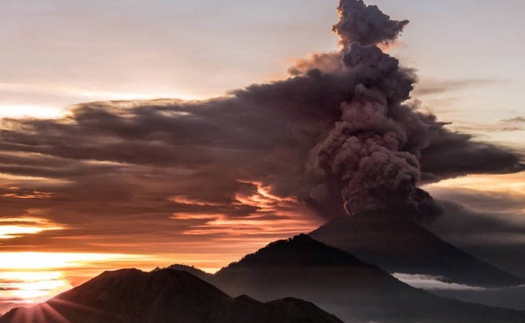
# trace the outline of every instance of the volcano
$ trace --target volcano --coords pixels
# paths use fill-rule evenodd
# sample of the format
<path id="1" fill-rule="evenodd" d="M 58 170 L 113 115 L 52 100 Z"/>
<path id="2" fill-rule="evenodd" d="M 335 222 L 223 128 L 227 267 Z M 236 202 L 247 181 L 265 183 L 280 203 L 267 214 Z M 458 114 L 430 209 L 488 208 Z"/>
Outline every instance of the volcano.
<path id="1" fill-rule="evenodd" d="M 490 288 L 497 288 L 522 285 L 524 281 L 489 264 L 466 253 L 441 239 L 415 222 L 412 218 L 402 211 L 373 210 L 353 216 L 337 218 L 309 234 L 312 238 L 352 254 L 364 261 L 378 266 L 392 274 L 397 273 L 417 275 L 428 275 L 439 277 L 442 281 L 457 284 Z"/>
<path id="2" fill-rule="evenodd" d="M 132 269 L 106 272 L 82 285 L 31 308 L 20 308 L 12 310 L 0 318 L 0 323 L 209 323 L 358 323 L 366 322 L 411 323 L 421 322 L 430 323 L 525 323 L 525 312 L 467 303 L 434 295 L 407 285 L 376 266 L 366 264 L 351 254 L 317 241 L 306 235 L 300 235 L 290 239 L 277 241 L 211 275 L 194 268 L 177 265 L 148 272 Z M 257 301 L 246 294 L 266 302 Z"/>
<path id="3" fill-rule="evenodd" d="M 262 303 L 245 295 L 233 299 L 215 287 L 184 271 L 169 269 L 158 270 L 148 273 L 135 269 L 125 269 L 112 272 L 106 272 L 80 286 L 62 294 L 46 302 L 30 308 L 17 308 L 0 317 L 0 323 L 178 323 L 299 323 L 304 322 L 327 323 L 343 323 L 338 318 L 323 311 L 311 303 L 292 298 L 287 298 L 266 303 Z"/>
<path id="4" fill-rule="evenodd" d="M 222 269 L 210 278 L 213 283 L 231 295 L 249 294 L 261 300 L 280 298 L 286 295 L 305 299 L 314 303 L 324 310 L 334 314 L 347 323 L 370 322 L 408 323 L 412 322 L 441 323 L 464 323 L 525 322 L 525 312 L 504 309 L 467 303 L 433 295 L 424 291 L 416 289 L 396 279 L 386 272 L 375 266 L 367 264 L 348 253 L 315 240 L 304 234 L 288 240 L 277 241 L 258 251 Z"/>

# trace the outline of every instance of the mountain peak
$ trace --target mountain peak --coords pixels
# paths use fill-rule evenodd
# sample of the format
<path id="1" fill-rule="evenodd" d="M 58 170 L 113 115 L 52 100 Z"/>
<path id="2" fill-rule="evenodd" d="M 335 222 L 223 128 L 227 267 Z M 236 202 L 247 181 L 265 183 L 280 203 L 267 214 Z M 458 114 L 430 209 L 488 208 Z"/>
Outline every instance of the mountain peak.
<path id="1" fill-rule="evenodd" d="M 183 271 L 187 272 L 197 277 L 206 281 L 208 281 L 211 276 L 212 275 L 204 271 L 193 266 L 190 266 L 182 264 L 174 264 L 162 269 L 160 268 L 155 269 L 154 271 L 156 271 L 165 269 L 170 270 Z"/>
<path id="2" fill-rule="evenodd" d="M 218 272 L 218 274 L 225 270 L 240 268 L 261 268 L 297 266 L 324 266 L 347 265 L 364 265 L 361 261 L 349 254 L 315 240 L 305 234 L 301 234 L 285 240 L 279 240 L 271 243 L 254 253 L 247 255 L 237 262 L 232 263 Z"/>
<path id="3" fill-rule="evenodd" d="M 470 322 L 483 323 L 506 322 L 524 322 L 524 313 L 520 312 L 464 303 L 436 296 L 403 283 L 379 268 L 360 261 L 349 253 L 315 240 L 305 235 L 299 235 L 290 239 L 273 242 L 254 253 L 246 256 L 238 262 L 222 269 L 213 276 L 213 282 L 230 295 L 248 294 L 263 301 L 285 298 L 275 302 L 288 310 L 301 309 L 302 313 L 310 313 L 306 304 L 295 305 L 294 296 L 315 303 L 325 311 L 333 314 L 347 322 L 371 322 L 414 323 L 418 322 L 439 323 L 451 323 Z M 300 322 L 310 322 L 304 319 Z"/>

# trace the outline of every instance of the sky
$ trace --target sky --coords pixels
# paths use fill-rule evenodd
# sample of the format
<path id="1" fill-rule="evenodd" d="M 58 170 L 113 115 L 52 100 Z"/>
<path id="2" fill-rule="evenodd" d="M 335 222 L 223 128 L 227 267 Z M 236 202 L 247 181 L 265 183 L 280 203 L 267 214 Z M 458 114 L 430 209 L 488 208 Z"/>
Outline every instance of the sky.
<path id="1" fill-rule="evenodd" d="M 315 229 L 327 220 L 285 192 L 290 188 L 272 186 L 272 179 L 258 175 L 271 166 L 286 171 L 298 157 L 285 150 L 268 150 L 279 130 L 268 132 L 268 141 L 258 141 L 249 160 L 239 154 L 252 139 L 240 128 L 232 146 L 186 146 L 185 136 L 202 141 L 206 133 L 222 134 L 212 123 L 195 121 L 193 129 L 180 128 L 180 141 L 170 141 L 172 152 L 165 149 L 166 138 L 156 134 L 136 132 L 134 116 L 141 116 L 141 125 L 165 127 L 158 115 L 149 116 L 146 110 L 152 106 L 161 113 L 187 117 L 187 108 L 172 99 L 207 100 L 246 86 L 288 79 L 288 69 L 296 60 L 314 53 L 338 50 L 337 37 L 330 29 L 337 20 L 336 1 L 302 0 L 254 2 L 238 1 L 181 1 L 151 0 L 113 1 L 3 0 L 0 15 L 0 112 L 2 128 L 12 131 L 0 135 L 0 291 L 5 303 L 33 301 L 68 288 L 105 269 L 130 266 L 148 269 L 183 262 L 212 272 L 274 240 Z M 415 68 L 420 80 L 410 99 L 423 111 L 434 113 L 450 130 L 473 134 L 475 140 L 487 142 L 521 153 L 525 151 L 525 107 L 523 103 L 524 23 L 521 16 L 525 6 L 521 0 L 487 1 L 408 1 L 378 0 L 373 2 L 395 19 L 411 20 L 398 42 L 388 50 L 405 66 Z M 429 228 L 455 244 L 517 275 L 525 276 L 525 263 L 511 260 L 525 249 L 525 174 L 482 174 L 478 173 L 466 176 L 451 176 L 440 182 L 426 185 L 425 189 L 445 205 L 446 213 Z M 274 126 L 254 121 L 251 126 L 263 133 Z M 202 112 L 213 116 L 214 105 L 213 100 Z M 119 119 L 113 132 L 104 126 Z M 210 150 L 220 159 L 210 162 Z M 125 110 L 136 108 L 140 109 L 127 116 Z M 163 108 L 181 105 L 178 111 Z M 54 124 L 46 118 L 58 118 Z M 229 172 L 220 167 L 229 164 Z M 163 99 L 159 101 L 126 101 Z"/>

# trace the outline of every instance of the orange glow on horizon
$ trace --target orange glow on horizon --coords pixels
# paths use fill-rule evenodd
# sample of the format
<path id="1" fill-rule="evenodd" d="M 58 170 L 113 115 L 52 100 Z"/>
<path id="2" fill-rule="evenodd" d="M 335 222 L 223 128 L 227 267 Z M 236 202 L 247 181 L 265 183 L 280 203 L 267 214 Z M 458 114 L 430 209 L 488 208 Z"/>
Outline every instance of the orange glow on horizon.
<path id="1" fill-rule="evenodd" d="M 28 195 L 27 193 L 21 194 L 18 192 L 18 188 L 14 187 L 15 188 L 10 188 L 11 193 L 7 193 L 2 195 L 2 197 L 7 197 L 19 199 L 45 199 L 52 198 L 53 194 L 52 193 L 35 190 L 31 192 Z"/>
<path id="2" fill-rule="evenodd" d="M 70 181 L 61 179 L 57 179 L 41 177 L 34 176 L 14 175 L 0 172 L 0 187 L 3 186 L 5 187 L 6 184 L 11 186 L 13 182 L 19 183 L 30 184 L 41 183 L 45 183 L 47 186 L 52 185 L 58 185 L 56 186 L 70 184 Z"/>
<path id="3" fill-rule="evenodd" d="M 63 230 L 67 228 L 61 225 L 55 224 L 48 220 L 34 217 L 15 217 L 13 218 L 0 218 L 0 240 L 11 239 L 17 238 L 25 235 L 29 235 L 41 233 L 45 231 Z"/>
<path id="4" fill-rule="evenodd" d="M 103 270 L 120 268 L 130 266 L 135 267 L 142 262 L 155 260 L 154 256 L 119 254 L 75 253 L 31 252 L 0 252 L 0 299 L 5 299 L 14 306 L 43 302 L 60 293 L 68 290 L 76 285 L 96 276 Z"/>
<path id="5" fill-rule="evenodd" d="M 131 267 L 145 270 L 177 264 L 187 264 L 212 273 L 247 254 L 255 251 L 273 241 L 313 230 L 319 223 L 293 198 L 282 198 L 273 194 L 271 188 L 259 182 L 244 182 L 255 187 L 236 193 L 232 203 L 217 204 L 219 210 L 224 207 L 224 213 L 179 212 L 172 215 L 171 219 L 182 222 L 196 220 L 171 240 L 150 240 L 148 235 L 140 236 L 135 240 L 118 236 L 101 238 L 88 235 L 82 236 L 53 236 L 53 241 L 64 241 L 66 248 L 69 240 L 83 240 L 88 251 L 83 253 L 73 252 L 53 252 L 54 244 L 46 253 L 44 247 L 26 252 L 27 247 L 13 246 L 12 251 L 0 252 L 0 289 L 0 298 L 12 299 L 9 304 L 32 304 L 46 301 L 57 294 L 80 284 L 98 275 L 102 270 L 114 270 Z M 6 238 L 14 238 L 15 235 L 38 234 L 46 229 L 69 229 L 44 218 L 47 212 L 40 209 L 28 209 L 25 216 L 0 218 L 0 229 L 4 228 Z M 193 199 L 188 196 L 180 195 L 169 199 L 176 203 L 197 206 L 209 206 L 207 202 Z M 250 213 L 237 216 L 226 212 L 247 209 Z M 99 250 L 108 250 L 109 253 L 98 253 Z M 125 253 L 111 253 L 114 249 Z"/>
<path id="6" fill-rule="evenodd" d="M 10 83 L 0 82 L 0 91 L 7 91 L 17 93 L 36 95 L 49 95 L 58 97 L 69 98 L 68 101 L 75 102 L 89 101 L 150 100 L 161 98 L 173 98 L 188 101 L 206 99 L 203 95 L 194 95 L 188 94 L 182 91 L 174 92 L 170 89 L 165 89 L 159 92 L 158 87 L 152 88 L 141 93 L 126 91 L 111 91 L 96 89 L 90 89 L 73 87 L 63 84 L 53 84 L 41 83 L 37 84 L 27 83 Z M 4 103 L 0 105 L 0 118 L 41 118 L 58 119 L 67 116 L 69 112 L 69 108 L 55 106 L 48 104 L 44 105 L 34 104 L 12 104 Z"/>
<path id="7" fill-rule="evenodd" d="M 12 225 L 9 225 L 5 226 L 0 226 L 0 239 L 11 239 L 19 237 L 22 235 L 39 233 L 44 231 L 46 229 L 35 227 L 31 227 Z"/>
<path id="8" fill-rule="evenodd" d="M 16 299 L 18 304 L 31 304 L 45 301 L 49 298 L 59 293 L 72 288 L 71 284 L 66 280 L 62 272 L 58 271 L 54 272 L 34 272 L 14 271 L 12 272 L 0 272 L 0 297 L 10 299 Z"/>
<path id="9" fill-rule="evenodd" d="M 2 305 L 11 304 L 7 308 L 41 303 L 98 275 L 104 270 L 114 270 L 131 267 L 146 270 L 151 270 L 156 267 L 168 266 L 175 263 L 193 265 L 202 270 L 213 273 L 228 263 L 230 259 L 225 259 L 224 254 L 219 255 L 210 250 L 210 253 L 197 255 L 191 254 L 167 254 L 149 255 L 74 253 L 30 252 L 6 252 L 0 253 L 0 298 L 5 300 Z M 235 253 L 229 257 L 238 257 Z"/>
<path id="10" fill-rule="evenodd" d="M 95 263 L 121 262 L 152 258 L 142 255 L 113 254 L 93 253 L 76 253 L 30 252 L 0 252 L 0 270 L 35 270 L 50 269 L 65 268 L 84 267 L 87 265 Z"/>

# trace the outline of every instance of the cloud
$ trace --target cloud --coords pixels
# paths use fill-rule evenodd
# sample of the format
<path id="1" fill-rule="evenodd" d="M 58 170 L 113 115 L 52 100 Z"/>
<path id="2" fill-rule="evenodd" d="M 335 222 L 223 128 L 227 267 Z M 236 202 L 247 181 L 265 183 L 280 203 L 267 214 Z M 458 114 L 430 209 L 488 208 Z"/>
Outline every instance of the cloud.
<path id="1" fill-rule="evenodd" d="M 500 122 L 493 124 L 463 124 L 455 125 L 454 128 L 458 130 L 463 132 L 479 134 L 485 132 L 518 132 L 525 131 L 525 125 L 516 125 L 510 124 L 506 122 Z"/>
<path id="2" fill-rule="evenodd" d="M 494 85 L 501 82 L 497 80 L 487 79 L 474 79 L 452 80 L 448 80 L 429 78 L 422 78 L 419 83 L 415 88 L 413 93 L 415 97 L 422 97 L 453 92 L 459 91 L 472 88 L 484 87 Z"/>
<path id="3" fill-rule="evenodd" d="M 207 202 L 219 200 L 231 202 L 238 186 L 237 180 L 253 180 L 267 185 L 279 196 L 309 196 L 311 189 L 323 184 L 324 178 L 318 183 L 304 170 L 310 151 L 326 134 L 340 114 L 339 105 L 353 89 L 356 76 L 352 70 L 345 73 L 309 74 L 270 84 L 258 85 L 233 92 L 232 96 L 205 101 L 191 102 L 172 101 L 104 102 L 81 104 L 70 111 L 68 116 L 57 120 L 35 119 L 10 119 L 5 123 L 0 144 L 4 161 L 0 166 L 2 172 L 14 175 L 62 179 L 77 182 L 66 189 L 54 189 L 49 192 L 57 191 L 68 196 L 76 191 L 72 186 L 89 187 L 94 192 L 104 191 L 113 198 L 130 191 L 136 182 L 161 181 L 166 178 L 176 179 L 173 190 Z M 422 151 L 422 169 L 440 178 L 459 175 L 465 172 L 498 172 L 513 171 L 520 159 L 515 153 L 494 146 L 472 142 L 469 136 L 448 132 L 433 116 L 416 113 L 415 117 L 420 118 L 430 130 L 417 140 L 428 140 L 424 136 L 431 137 L 434 142 Z M 449 153 L 469 157 L 483 154 L 488 159 L 483 167 L 469 164 L 460 168 L 447 157 Z M 409 145 L 417 145 L 415 132 Z M 95 188 L 97 181 L 102 181 L 105 187 Z M 445 156 L 441 164 L 435 161 L 441 156 Z"/>
<path id="4" fill-rule="evenodd" d="M 414 287 L 426 290 L 434 294 L 451 298 L 455 298 L 463 301 L 497 307 L 524 310 L 525 306 L 522 300 L 525 295 L 525 285 L 499 288 L 484 288 L 453 283 L 446 282 L 442 277 L 427 275 L 415 275 L 396 273 L 392 275 L 401 281 Z"/>
<path id="5" fill-rule="evenodd" d="M 429 275 L 409 274 L 398 273 L 394 273 L 393 276 L 398 279 L 414 287 L 427 290 L 457 290 L 461 291 L 468 290 L 473 290 L 480 291 L 485 289 L 483 288 L 472 286 L 464 285 L 455 283 L 451 283 L 445 282 L 443 277 Z"/>
<path id="6" fill-rule="evenodd" d="M 32 235 L 47 231 L 63 230 L 66 228 L 64 226 L 54 223 L 46 219 L 28 216 L 23 216 L 21 217 L 0 217 L 0 240 L 13 239 L 27 235 Z"/>
<path id="7" fill-rule="evenodd" d="M 375 26 L 364 34 L 340 35 L 361 38 L 365 45 L 349 45 L 350 51 L 315 55 L 285 80 L 238 89 L 222 97 L 199 101 L 163 100 L 94 102 L 77 104 L 59 119 L 24 118 L 3 120 L 0 135 L 0 202 L 4 216 L 18 217 L 32 210 L 41 218 L 66 226 L 67 230 L 48 231 L 6 240 L 3 249 L 22 250 L 35 247 L 51 251 L 64 250 L 152 250 L 169 255 L 178 246 L 182 245 L 188 254 L 216 251 L 236 258 L 266 242 L 315 228 L 323 220 L 342 215 L 342 189 L 348 204 L 356 204 L 363 195 L 377 199 L 384 192 L 392 193 L 392 200 L 427 201 L 431 198 L 416 186 L 423 181 L 435 181 L 471 173 L 513 173 L 523 168 L 521 155 L 504 147 L 474 141 L 471 136 L 451 131 L 433 115 L 419 111 L 417 105 L 405 103 L 416 80 L 414 71 L 400 66 L 398 61 L 375 46 L 366 46 L 368 41 L 393 41 L 406 23 L 393 21 L 373 7 L 365 7 L 363 19 L 370 13 Z M 239 236 L 250 242 L 239 246 Z M 222 243 L 204 245 L 202 241 Z M 355 189 L 361 185 L 367 189 L 361 191 Z"/>
<path id="8" fill-rule="evenodd" d="M 514 118 L 502 120 L 503 123 L 511 123 L 511 124 L 515 123 L 519 124 L 520 123 L 525 123 L 525 118 L 523 117 L 516 117 Z"/>
<path id="9" fill-rule="evenodd" d="M 457 123 L 451 124 L 454 129 L 462 132 L 467 133 L 474 134 L 474 136 L 483 136 L 484 133 L 489 132 L 499 133 L 508 132 L 520 132 L 525 131 L 525 119 L 520 117 L 516 117 L 514 118 L 501 120 L 497 122 L 493 123 L 488 123 L 484 124 L 476 123 L 465 121 Z"/>

